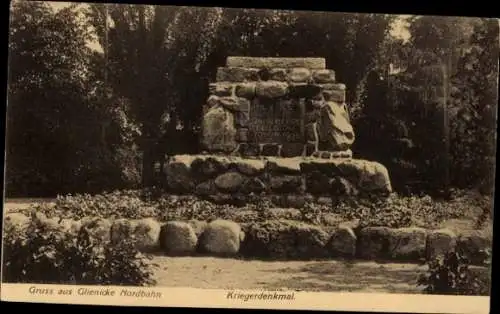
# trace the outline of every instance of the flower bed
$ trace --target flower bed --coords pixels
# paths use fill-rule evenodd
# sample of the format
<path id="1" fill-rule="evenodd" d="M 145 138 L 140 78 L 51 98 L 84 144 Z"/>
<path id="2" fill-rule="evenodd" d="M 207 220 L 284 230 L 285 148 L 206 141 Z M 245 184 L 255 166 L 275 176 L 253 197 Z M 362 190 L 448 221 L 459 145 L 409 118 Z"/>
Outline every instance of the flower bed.
<path id="1" fill-rule="evenodd" d="M 130 219 L 153 218 L 161 222 L 176 220 L 193 220 L 210 221 L 216 219 L 224 219 L 242 223 L 257 222 L 272 219 L 283 219 L 300 221 L 319 226 L 335 226 L 342 222 L 349 222 L 364 227 L 375 227 L 379 226 L 395 228 L 411 227 L 436 228 L 447 226 L 447 222 L 451 220 L 467 221 L 475 229 L 480 229 L 491 223 L 492 199 L 472 194 L 461 194 L 449 201 L 434 200 L 427 196 L 421 197 L 403 197 L 393 194 L 387 198 L 362 199 L 348 198 L 333 200 L 329 198 L 310 200 L 298 208 L 278 206 L 272 196 L 255 196 L 253 201 L 241 206 L 215 203 L 192 196 L 162 195 L 159 191 L 151 190 L 147 191 L 118 191 L 94 195 L 70 195 L 58 197 L 54 204 L 35 204 L 24 211 L 34 210 L 45 214 L 49 217 L 59 217 L 78 220 L 87 217 L 99 217 L 109 219 L 125 218 Z"/>

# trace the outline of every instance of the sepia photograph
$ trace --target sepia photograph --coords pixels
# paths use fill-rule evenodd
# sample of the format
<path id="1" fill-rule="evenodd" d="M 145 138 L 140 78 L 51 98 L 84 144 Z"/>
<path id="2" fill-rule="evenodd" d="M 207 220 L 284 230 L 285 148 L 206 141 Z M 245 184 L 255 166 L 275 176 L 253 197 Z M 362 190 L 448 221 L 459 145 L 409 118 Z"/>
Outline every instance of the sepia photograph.
<path id="1" fill-rule="evenodd" d="M 54 302 L 125 305 L 140 302 L 172 307 L 190 299 L 188 307 L 213 306 L 306 309 L 306 303 L 329 302 L 324 309 L 338 310 L 333 295 L 364 311 L 373 309 L 371 294 L 395 312 L 405 303 L 390 301 L 399 296 L 413 297 L 415 310 L 440 312 L 440 306 L 455 306 L 462 296 L 478 297 L 483 310 L 490 308 L 499 67 L 499 20 L 494 18 L 161 5 L 16 0 L 11 2 L 9 25 L 2 246 L 2 301 Z M 191 296 L 171 291 L 194 291 Z M 466 301 L 472 312 L 475 301 Z"/>

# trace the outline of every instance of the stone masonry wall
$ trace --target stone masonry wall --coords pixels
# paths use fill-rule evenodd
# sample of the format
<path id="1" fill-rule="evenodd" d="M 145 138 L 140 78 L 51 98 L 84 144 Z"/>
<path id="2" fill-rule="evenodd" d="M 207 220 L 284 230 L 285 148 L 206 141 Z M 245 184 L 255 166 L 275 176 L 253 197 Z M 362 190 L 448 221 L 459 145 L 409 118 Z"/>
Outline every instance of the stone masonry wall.
<path id="1" fill-rule="evenodd" d="M 86 217 L 81 220 L 60 219 L 56 217 L 49 218 L 39 213 L 36 218 L 45 226 L 44 230 L 57 230 L 74 234 L 78 234 L 83 227 L 92 235 L 102 240 L 117 243 L 132 236 L 136 239 L 136 246 L 139 251 L 151 253 L 162 253 L 172 256 L 200 255 L 217 256 L 243 256 L 249 258 L 266 258 L 296 260 L 305 259 L 336 259 L 341 258 L 396 261 L 412 261 L 417 262 L 444 254 L 452 250 L 457 250 L 469 258 L 473 264 L 482 265 L 485 252 L 491 247 L 492 235 L 479 232 L 464 232 L 457 234 L 448 229 L 398 228 L 376 227 L 354 228 L 346 224 L 328 227 L 308 224 L 300 221 L 284 220 L 270 220 L 245 224 L 227 220 L 200 221 L 194 220 L 161 222 L 152 218 L 136 219 L 107 219 L 96 217 Z M 21 213 L 8 213 L 5 217 L 5 230 L 13 228 L 19 232 L 26 232 L 28 224 L 32 218 Z"/>
<path id="2" fill-rule="evenodd" d="M 194 194 L 212 201 L 219 203 L 245 202 L 251 195 L 274 195 L 280 206 L 299 207 L 312 198 L 335 197 L 341 195 L 355 196 L 360 194 L 387 195 L 392 190 L 387 169 L 382 165 L 376 162 L 346 158 L 323 159 L 310 157 L 284 158 L 269 157 L 260 159 L 252 159 L 229 156 L 201 155 L 176 155 L 165 166 L 166 189 L 172 194 Z"/>
<path id="3" fill-rule="evenodd" d="M 336 81 L 335 72 L 330 69 L 326 69 L 326 62 L 324 58 L 263 58 L 241 57 L 228 57 L 225 67 L 218 68 L 215 82 L 210 84 L 209 89 L 210 95 L 204 107 L 204 111 L 202 145 L 207 152 L 214 153 L 230 153 L 238 149 L 243 152 L 249 151 L 248 155 L 258 155 L 263 153 L 263 147 L 248 147 L 255 144 L 249 139 L 251 136 L 249 126 L 252 102 L 255 98 L 265 100 L 292 97 L 303 97 L 306 90 L 320 90 L 325 100 L 345 104 L 345 85 Z M 292 145 L 296 144 L 285 141 L 282 143 L 268 143 L 268 146 L 276 145 L 291 146 L 281 149 L 268 147 L 268 151 L 273 151 L 270 155 L 288 157 L 300 155 L 302 149 Z"/>

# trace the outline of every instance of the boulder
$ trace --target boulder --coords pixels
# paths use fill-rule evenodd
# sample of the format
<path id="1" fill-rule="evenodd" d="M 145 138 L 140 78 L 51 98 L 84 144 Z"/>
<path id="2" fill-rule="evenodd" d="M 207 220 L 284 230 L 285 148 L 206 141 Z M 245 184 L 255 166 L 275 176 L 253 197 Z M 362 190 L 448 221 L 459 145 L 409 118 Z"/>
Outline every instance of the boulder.
<path id="1" fill-rule="evenodd" d="M 210 83 L 209 86 L 209 94 L 221 97 L 226 96 L 231 96 L 233 93 L 233 84 L 229 82 L 220 82 L 216 83 Z"/>
<path id="2" fill-rule="evenodd" d="M 204 231 L 206 227 L 209 224 L 205 221 L 197 220 L 192 219 L 194 220 L 190 220 L 186 222 L 189 224 L 190 224 L 195 233 L 197 238 L 199 238 Z"/>
<path id="3" fill-rule="evenodd" d="M 110 220 L 98 217 L 87 217 L 81 220 L 81 230 L 86 230 L 92 238 L 94 238 L 100 241 L 110 241 L 110 238 L 112 222 Z"/>
<path id="4" fill-rule="evenodd" d="M 216 187 L 223 192 L 230 193 L 237 192 L 242 186 L 245 181 L 245 177 L 239 173 L 234 171 L 233 171 L 222 174 L 216 178 L 214 182 Z"/>
<path id="5" fill-rule="evenodd" d="M 125 239 L 130 238 L 133 236 L 136 224 L 135 225 L 135 220 L 125 219 L 126 218 L 122 218 L 114 221 L 111 226 L 110 231 L 110 236 L 111 242 L 116 244 L 121 242 Z"/>
<path id="6" fill-rule="evenodd" d="M 357 250 L 357 255 L 362 258 L 367 259 L 382 259 L 388 256 L 390 232 L 390 228 L 384 227 L 367 227 L 360 230 L 359 235 L 359 240 Z"/>
<path id="7" fill-rule="evenodd" d="M 284 82 L 274 81 L 261 81 L 257 83 L 256 88 L 256 94 L 258 97 L 269 98 L 275 98 L 282 97 L 286 95 L 288 91 L 288 84 Z"/>
<path id="8" fill-rule="evenodd" d="M 245 240 L 242 245 L 242 252 L 245 256 L 254 257 L 278 259 L 287 259 L 291 258 L 306 259 L 322 258 L 327 256 L 327 245 L 329 238 L 329 234 L 320 227 L 292 220 L 266 220 L 268 221 L 252 223 L 246 226 Z"/>
<path id="9" fill-rule="evenodd" d="M 135 222 L 134 237 L 135 235 L 136 246 L 140 251 L 145 252 L 156 251 L 159 247 L 160 242 L 160 238 L 161 226 L 159 222 L 151 218 L 143 218 L 145 219 L 140 219 Z"/>
<path id="10" fill-rule="evenodd" d="M 469 260 L 471 264 L 477 265 L 481 265 L 485 263 L 489 258 L 491 253 L 492 247 L 492 235 L 486 234 L 480 230 L 471 230 L 459 234 L 457 241 L 456 248 L 458 252 Z"/>
<path id="11" fill-rule="evenodd" d="M 202 133 L 202 146 L 209 151 L 227 152 L 226 153 L 233 151 L 237 147 L 236 138 L 236 132 L 234 120 L 234 115 L 229 111 L 221 107 L 216 106 L 209 109 L 204 115 L 202 125 L 203 132 Z"/>
<path id="12" fill-rule="evenodd" d="M 170 190 L 176 192 L 186 192 L 194 190 L 195 183 L 190 171 L 191 161 L 179 158 L 166 164 L 165 169 L 165 173 L 167 181 L 167 185 Z"/>
<path id="13" fill-rule="evenodd" d="M 438 230 L 433 230 L 429 231 L 427 235 L 426 246 L 426 256 L 429 260 L 436 257 L 443 256 L 447 253 L 455 250 L 457 237 L 454 232 L 448 229 L 442 229 Z"/>
<path id="14" fill-rule="evenodd" d="M 292 68 L 287 72 L 287 77 L 288 81 L 295 83 L 297 83 L 301 82 L 306 83 L 310 81 L 311 79 L 311 73 L 309 69 L 305 68 Z"/>
<path id="15" fill-rule="evenodd" d="M 212 157 L 208 157 L 204 158 L 197 158 L 193 160 L 190 167 L 192 172 L 197 178 L 204 179 L 211 179 L 224 172 L 228 170 L 228 164 L 222 160 L 218 158 Z"/>
<path id="16" fill-rule="evenodd" d="M 248 98 L 246 99 L 251 99 L 255 97 L 256 91 L 256 84 L 253 82 L 247 82 L 243 83 L 240 83 L 235 86 L 235 95 L 239 97 Z"/>
<path id="17" fill-rule="evenodd" d="M 414 227 L 406 228 L 391 229 L 389 235 L 389 248 L 388 257 L 393 260 L 417 261 L 425 257 L 426 247 L 426 242 L 427 234 L 425 229 Z"/>
<path id="18" fill-rule="evenodd" d="M 269 70 L 270 80 L 281 81 L 286 81 L 287 79 L 287 70 L 284 68 L 273 68 Z"/>
<path id="19" fill-rule="evenodd" d="M 335 81 L 335 73 L 333 70 L 325 69 L 319 69 L 321 70 L 317 70 L 313 71 L 312 76 L 315 83 L 323 84 L 324 83 L 334 83 Z"/>
<path id="20" fill-rule="evenodd" d="M 339 226 L 334 232 L 328 244 L 328 248 L 330 256 L 335 257 L 344 257 L 351 258 L 355 257 L 356 252 L 356 248 L 357 238 L 353 230 L 346 226 Z"/>
<path id="21" fill-rule="evenodd" d="M 208 224 L 200 238 L 200 247 L 204 252 L 219 255 L 234 255 L 239 252 L 240 246 L 240 242 L 244 237 L 244 235 L 239 224 L 231 221 L 217 219 Z"/>
<path id="22" fill-rule="evenodd" d="M 263 173 L 266 164 L 264 161 L 260 160 L 245 159 L 241 159 L 232 164 L 232 167 L 242 174 L 248 176 L 255 176 Z"/>
<path id="23" fill-rule="evenodd" d="M 270 186 L 273 191 L 280 193 L 284 193 L 303 192 L 303 185 L 302 178 L 299 176 L 281 175 L 283 176 L 274 176 L 270 178 Z"/>
<path id="24" fill-rule="evenodd" d="M 186 222 L 174 221 L 170 221 L 161 227 L 160 236 L 160 247 L 166 254 L 171 255 L 188 255 L 193 253 L 196 251 L 197 241 L 198 240 L 195 232 L 190 224 Z"/>

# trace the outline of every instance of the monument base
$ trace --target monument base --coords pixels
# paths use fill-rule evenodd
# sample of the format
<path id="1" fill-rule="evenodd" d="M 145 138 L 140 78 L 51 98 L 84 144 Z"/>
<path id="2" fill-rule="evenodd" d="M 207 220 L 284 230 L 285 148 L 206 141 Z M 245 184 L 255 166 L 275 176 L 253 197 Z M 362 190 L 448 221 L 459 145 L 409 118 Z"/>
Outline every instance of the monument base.
<path id="1" fill-rule="evenodd" d="M 313 157 L 296 157 L 286 158 L 274 157 L 246 158 L 231 156 L 205 155 L 177 155 L 170 158 L 164 167 L 161 180 L 163 187 L 171 194 L 190 194 L 219 203 L 244 203 L 256 196 L 262 197 L 268 196 L 282 205 L 296 203 L 298 208 L 308 200 L 326 200 L 342 196 L 387 196 L 392 190 L 387 169 L 380 163 L 366 160 L 347 158 L 335 158 L 325 159 Z"/>

